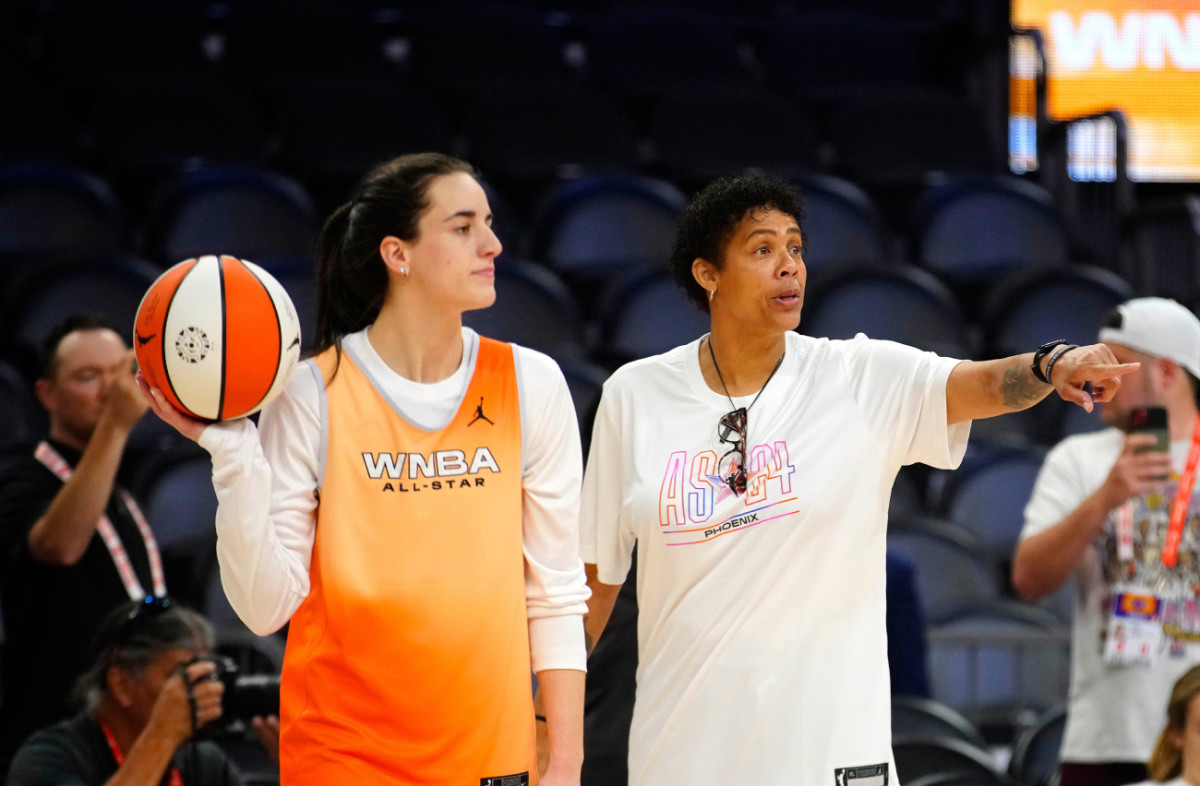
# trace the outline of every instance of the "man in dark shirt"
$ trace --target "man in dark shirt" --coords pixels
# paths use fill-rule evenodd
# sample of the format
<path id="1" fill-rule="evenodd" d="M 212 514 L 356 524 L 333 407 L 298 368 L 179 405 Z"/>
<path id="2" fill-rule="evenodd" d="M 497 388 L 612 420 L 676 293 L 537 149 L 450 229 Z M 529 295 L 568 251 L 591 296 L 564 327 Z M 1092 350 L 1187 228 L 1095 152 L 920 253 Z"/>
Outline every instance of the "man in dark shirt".
<path id="1" fill-rule="evenodd" d="M 212 629 L 202 617 L 163 598 L 151 598 L 121 605 L 104 621 L 95 646 L 91 666 L 79 681 L 89 707 L 78 715 L 32 735 L 16 754 L 7 783 L 11 786 L 99 786 L 119 774 L 121 783 L 136 786 L 200 784 L 207 786 L 238 786 L 243 782 L 220 747 L 210 741 L 186 744 L 198 728 L 222 715 L 222 683 L 213 679 L 214 665 L 211 661 L 194 662 L 212 646 Z"/>
<path id="2" fill-rule="evenodd" d="M 25 462 L 0 480 L 0 589 L 6 634 L 0 683 L 0 773 L 4 772 L 15 749 L 31 731 L 71 715 L 70 687 L 86 667 L 89 647 L 105 614 L 127 600 L 167 594 L 154 538 L 131 497 L 114 483 L 129 433 L 147 408 L 133 378 L 133 355 L 119 335 L 98 321 L 75 317 L 57 326 L 44 341 L 41 374 L 34 391 L 49 415 L 50 435 Z"/>

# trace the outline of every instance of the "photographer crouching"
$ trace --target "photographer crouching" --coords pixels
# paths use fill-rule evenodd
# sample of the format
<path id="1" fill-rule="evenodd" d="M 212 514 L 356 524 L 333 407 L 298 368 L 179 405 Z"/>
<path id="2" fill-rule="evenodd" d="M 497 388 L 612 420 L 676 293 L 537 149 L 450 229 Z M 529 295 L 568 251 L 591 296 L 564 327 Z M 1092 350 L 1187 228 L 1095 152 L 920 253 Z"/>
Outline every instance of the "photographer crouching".
<path id="1" fill-rule="evenodd" d="M 213 642 L 212 626 L 199 615 L 165 598 L 149 598 L 120 606 L 103 622 L 95 643 L 93 662 L 78 684 L 86 708 L 76 716 L 33 734 L 17 752 L 6 783 L 17 785 L 139 786 L 161 784 L 172 786 L 239 786 L 243 781 L 223 750 L 212 741 L 192 741 L 199 730 L 221 716 L 224 688 L 215 662 L 207 657 Z M 278 744 L 278 725 L 274 718 L 254 723 L 261 742 L 274 755 Z"/>

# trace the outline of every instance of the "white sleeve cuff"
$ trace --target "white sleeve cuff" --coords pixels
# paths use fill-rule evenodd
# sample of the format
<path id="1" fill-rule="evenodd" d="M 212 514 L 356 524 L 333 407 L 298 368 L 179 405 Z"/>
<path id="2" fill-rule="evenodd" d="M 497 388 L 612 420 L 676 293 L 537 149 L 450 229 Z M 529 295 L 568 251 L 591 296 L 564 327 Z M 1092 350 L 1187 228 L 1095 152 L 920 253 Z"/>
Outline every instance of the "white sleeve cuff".
<path id="1" fill-rule="evenodd" d="M 565 669 L 586 671 L 586 652 L 582 616 L 577 614 L 530 619 L 528 624 L 531 656 L 531 668 L 534 673 L 554 669 Z"/>

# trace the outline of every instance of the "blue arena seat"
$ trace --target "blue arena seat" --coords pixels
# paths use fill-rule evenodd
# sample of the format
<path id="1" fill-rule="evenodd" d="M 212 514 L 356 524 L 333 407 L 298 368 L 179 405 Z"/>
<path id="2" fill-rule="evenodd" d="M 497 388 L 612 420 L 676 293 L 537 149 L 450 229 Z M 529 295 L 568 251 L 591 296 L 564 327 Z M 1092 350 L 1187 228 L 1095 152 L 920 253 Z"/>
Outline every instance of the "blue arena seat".
<path id="1" fill-rule="evenodd" d="M 123 337 L 131 337 L 137 309 L 146 291 L 161 272 L 159 268 L 141 259 L 122 256 L 73 258 L 46 266 L 13 283 L 8 292 L 3 322 L 13 337 L 34 346 L 38 345 L 47 332 L 68 313 L 89 313 L 106 318 Z"/>
<path id="2" fill-rule="evenodd" d="M 1024 511 L 1044 459 L 1044 451 L 1033 448 L 1025 450 L 1014 448 L 1005 454 L 992 456 L 988 460 L 970 464 L 948 474 L 939 507 L 939 514 L 972 533 L 980 543 L 998 575 L 1007 576 L 1015 548 L 1024 524 Z"/>
<path id="3" fill-rule="evenodd" d="M 893 737 L 955 737 L 984 750 L 987 746 L 980 733 L 969 720 L 952 708 L 928 698 L 909 696 L 893 696 L 891 706 L 891 720 Z"/>
<path id="4" fill-rule="evenodd" d="M 62 164 L 42 162 L 29 162 L 0 169 L 0 257 L 50 257 L 63 254 L 99 255 L 117 252 L 123 244 L 125 230 L 123 213 L 118 197 L 105 181 L 93 175 Z"/>
<path id="5" fill-rule="evenodd" d="M 1066 705 L 1059 705 L 1046 710 L 1029 728 L 1022 732 L 1016 741 L 1008 772 L 1016 782 L 1028 786 L 1051 786 L 1052 780 L 1058 770 L 1061 747 L 1066 721 Z"/>
<path id="6" fill-rule="evenodd" d="M 962 609 L 928 631 L 932 697 L 958 710 L 978 725 L 996 723 L 1011 727 L 1023 713 L 1042 711 L 1065 700 L 1069 678 L 1070 629 L 1049 611 L 1018 603 L 994 601 Z"/>
<path id="7" fill-rule="evenodd" d="M 1068 241 L 1051 194 L 1039 186 L 1017 178 L 962 177 L 949 179 L 934 186 L 927 192 L 919 211 L 920 265 L 944 277 L 955 281 L 974 282 L 1021 270 L 1066 266 L 1068 262 Z"/>
<path id="8" fill-rule="evenodd" d="M 898 514 L 891 514 L 886 547 L 906 558 L 915 566 L 919 598 L 930 625 L 936 625 L 951 617 L 963 608 L 999 597 L 999 587 L 989 570 L 981 546 L 970 533 L 952 524 L 927 517 Z"/>
<path id="9" fill-rule="evenodd" d="M 887 237 L 882 218 L 872 200 L 861 188 L 847 180 L 829 175 L 810 174 L 793 178 L 792 182 L 800 187 L 804 197 L 805 213 L 804 261 L 810 276 L 830 270 L 852 266 L 881 265 L 890 257 Z"/>
<path id="10" fill-rule="evenodd" d="M 582 178 L 558 185 L 543 197 L 536 212 L 531 233 L 531 256 L 548 264 L 563 274 L 595 279 L 616 273 L 665 269 L 669 261 L 679 215 L 686 203 L 686 198 L 680 190 L 667 181 L 636 175 L 605 173 Z"/>
<path id="11" fill-rule="evenodd" d="M 165 267 L 188 258 L 209 254 L 227 254 L 255 262 L 261 258 L 286 255 L 313 256 L 319 228 L 316 210 L 308 193 L 298 182 L 271 172 L 245 168 L 212 167 L 188 172 L 167 184 L 155 198 L 150 225 L 150 249 Z"/>
<path id="12" fill-rule="evenodd" d="M 987 750 L 957 737 L 958 736 L 895 737 L 892 744 L 898 779 L 907 784 L 926 777 L 966 774 L 985 777 L 994 777 L 997 783 L 1002 783 L 1000 775 Z"/>
<path id="13" fill-rule="evenodd" d="M 993 351 L 999 357 L 1027 352 L 1045 342 L 1044 336 L 1061 337 L 1080 346 L 1094 343 L 1103 320 L 1113 308 L 1135 296 L 1132 287 L 1116 274 L 1098 267 L 1076 263 L 1067 267 L 1026 271 L 999 281 L 985 304 L 985 318 Z"/>
<path id="14" fill-rule="evenodd" d="M 709 331 L 709 318 L 676 285 L 669 273 L 651 273 L 633 279 L 613 291 L 603 309 L 602 324 L 604 351 L 610 355 L 608 359 L 614 366 L 629 360 L 657 354 L 699 338 Z"/>
<path id="15" fill-rule="evenodd" d="M 463 316 L 464 324 L 489 337 L 517 343 L 556 357 L 581 359 L 585 353 L 583 329 L 578 308 L 566 286 L 548 269 L 511 257 L 505 257 L 497 261 L 495 279 L 496 303 L 489 308 L 466 312 Z"/>
<path id="16" fill-rule="evenodd" d="M 861 332 L 870 338 L 891 340 L 950 357 L 971 358 L 975 353 L 958 305 L 950 291 L 932 275 L 910 266 L 895 265 L 883 267 L 849 267 L 810 279 L 806 293 L 806 303 L 800 322 L 800 331 L 811 336 L 835 339 L 849 339 Z"/>

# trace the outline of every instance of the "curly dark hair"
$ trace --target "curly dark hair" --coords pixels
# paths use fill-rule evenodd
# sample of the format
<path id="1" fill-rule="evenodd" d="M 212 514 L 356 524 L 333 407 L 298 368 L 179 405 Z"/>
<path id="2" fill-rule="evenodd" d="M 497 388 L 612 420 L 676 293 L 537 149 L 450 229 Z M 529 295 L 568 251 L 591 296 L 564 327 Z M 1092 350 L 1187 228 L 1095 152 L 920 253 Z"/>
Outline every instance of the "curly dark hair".
<path id="1" fill-rule="evenodd" d="M 725 250 L 743 219 L 754 209 L 773 209 L 794 217 L 801 230 L 802 242 L 807 240 L 803 199 L 797 189 L 778 177 L 767 175 L 747 175 L 720 178 L 707 185 L 690 202 L 681 216 L 670 263 L 673 275 L 678 286 L 705 312 L 709 311 L 706 291 L 695 281 L 692 272 L 693 261 L 699 257 L 711 262 L 719 269 L 723 267 Z"/>

